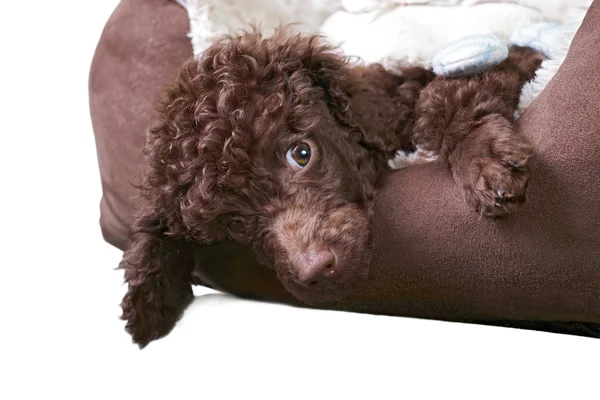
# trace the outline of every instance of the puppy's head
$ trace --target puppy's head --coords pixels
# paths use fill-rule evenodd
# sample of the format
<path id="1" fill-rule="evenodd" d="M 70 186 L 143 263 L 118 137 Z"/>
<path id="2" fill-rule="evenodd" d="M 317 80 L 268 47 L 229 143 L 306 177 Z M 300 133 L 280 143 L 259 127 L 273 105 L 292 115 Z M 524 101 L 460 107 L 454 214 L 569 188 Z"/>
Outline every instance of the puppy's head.
<path id="1" fill-rule="evenodd" d="M 352 115 L 352 96 L 368 89 L 337 49 L 325 45 L 316 37 L 294 36 L 281 31 L 266 39 L 257 33 L 245 33 L 219 42 L 185 65 L 176 82 L 167 92 L 157 124 L 151 129 L 146 149 L 148 165 L 146 180 L 148 196 L 155 208 L 161 212 L 169 235 L 181 235 L 199 244 L 228 239 L 240 241 L 253 249 L 261 263 L 273 268 L 288 291 L 302 301 L 315 304 L 339 300 L 366 276 L 370 255 L 370 233 L 369 222 L 377 177 L 389 151 L 370 144 L 363 128 Z"/>

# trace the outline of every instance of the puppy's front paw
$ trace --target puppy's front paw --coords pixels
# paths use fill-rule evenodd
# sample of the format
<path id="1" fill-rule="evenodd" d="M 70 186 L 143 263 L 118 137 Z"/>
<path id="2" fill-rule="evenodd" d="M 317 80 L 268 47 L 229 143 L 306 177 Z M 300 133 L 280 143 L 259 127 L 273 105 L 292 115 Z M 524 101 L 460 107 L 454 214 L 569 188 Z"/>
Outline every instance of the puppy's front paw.
<path id="1" fill-rule="evenodd" d="M 493 124 L 485 129 L 474 133 L 471 138 L 465 139 L 467 143 L 461 143 L 462 153 L 459 160 L 454 162 L 459 165 L 455 170 L 455 179 L 463 188 L 467 202 L 481 215 L 492 218 L 505 217 L 515 212 L 526 201 L 526 190 L 529 178 L 528 168 L 528 162 L 532 154 L 532 149 L 529 143 L 510 129 L 506 129 L 506 125 L 500 127 Z"/>
<path id="2" fill-rule="evenodd" d="M 464 187 L 467 201 L 473 206 L 475 210 L 484 216 L 494 218 L 507 216 L 513 213 L 524 203 L 526 198 L 525 194 L 529 176 L 527 172 L 521 168 L 517 167 L 518 163 L 506 163 L 498 159 L 490 159 L 481 162 L 481 167 L 478 176 L 473 178 L 475 180 Z"/>

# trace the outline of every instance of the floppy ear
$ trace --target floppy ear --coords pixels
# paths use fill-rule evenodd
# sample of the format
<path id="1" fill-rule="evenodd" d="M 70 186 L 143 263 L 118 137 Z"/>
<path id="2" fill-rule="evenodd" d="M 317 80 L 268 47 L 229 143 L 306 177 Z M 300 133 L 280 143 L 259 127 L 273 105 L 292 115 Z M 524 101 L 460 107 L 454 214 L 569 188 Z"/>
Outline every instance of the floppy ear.
<path id="1" fill-rule="evenodd" d="M 399 69 L 395 72 L 388 71 L 381 64 L 361 65 L 351 65 L 348 59 L 333 47 L 323 46 L 307 51 L 305 63 L 313 73 L 315 83 L 324 90 L 326 100 L 332 113 L 340 123 L 357 130 L 360 135 L 360 142 L 366 147 L 377 152 L 382 152 L 389 156 L 398 149 L 410 147 L 410 136 L 414 120 L 414 109 L 420 90 L 432 80 L 435 75 L 430 71 L 417 67 Z"/>
<path id="2" fill-rule="evenodd" d="M 373 64 L 368 66 L 355 67 L 352 72 L 366 87 L 357 92 L 353 92 L 350 97 L 350 111 L 357 124 L 362 127 L 363 135 L 362 144 L 372 149 L 386 153 L 388 157 L 400 149 L 406 149 L 412 147 L 412 130 L 414 122 L 414 111 L 420 92 L 433 78 L 433 73 L 420 67 L 407 68 L 392 72 L 385 69 L 381 64 Z"/>
<path id="3" fill-rule="evenodd" d="M 157 209 L 149 209 L 136 219 L 130 231 L 131 245 L 124 255 L 119 267 L 125 270 L 125 280 L 128 284 L 128 290 L 121 303 L 123 313 L 121 318 L 127 321 L 126 330 L 131 334 L 133 341 L 143 347 L 151 341 L 168 334 L 182 315 L 186 307 L 193 299 L 191 274 L 194 266 L 192 249 L 190 243 L 178 236 L 169 235 L 165 222 L 165 215 Z"/>

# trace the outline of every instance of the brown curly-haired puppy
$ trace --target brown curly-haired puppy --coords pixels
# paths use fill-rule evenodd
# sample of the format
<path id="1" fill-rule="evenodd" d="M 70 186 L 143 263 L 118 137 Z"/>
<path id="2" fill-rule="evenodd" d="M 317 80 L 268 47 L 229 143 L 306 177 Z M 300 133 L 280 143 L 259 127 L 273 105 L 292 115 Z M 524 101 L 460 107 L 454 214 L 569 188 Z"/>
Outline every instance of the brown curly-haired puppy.
<path id="1" fill-rule="evenodd" d="M 268 39 L 253 31 L 222 40 L 183 67 L 160 108 L 158 122 L 151 128 L 146 146 L 147 166 L 143 188 L 148 204 L 131 228 L 131 245 L 121 264 L 129 289 L 122 302 L 123 318 L 134 341 L 142 347 L 169 332 L 192 299 L 193 247 L 230 238 L 251 247 L 264 266 L 274 268 L 286 289 L 300 301 L 310 304 L 326 304 L 343 298 L 358 282 L 366 278 L 370 256 L 370 216 L 379 176 L 395 151 L 415 145 L 436 152 L 464 192 L 468 203 L 484 216 L 501 216 L 512 212 L 523 200 L 527 181 L 526 164 L 532 150 L 525 140 L 514 133 L 512 123 L 521 85 L 532 77 L 542 58 L 530 49 L 514 49 L 504 63 L 486 74 L 457 80 L 436 79 L 430 71 L 413 67 L 401 73 L 389 73 L 379 65 L 353 66 L 337 49 L 323 43 L 318 37 L 291 35 L 282 30 Z"/>

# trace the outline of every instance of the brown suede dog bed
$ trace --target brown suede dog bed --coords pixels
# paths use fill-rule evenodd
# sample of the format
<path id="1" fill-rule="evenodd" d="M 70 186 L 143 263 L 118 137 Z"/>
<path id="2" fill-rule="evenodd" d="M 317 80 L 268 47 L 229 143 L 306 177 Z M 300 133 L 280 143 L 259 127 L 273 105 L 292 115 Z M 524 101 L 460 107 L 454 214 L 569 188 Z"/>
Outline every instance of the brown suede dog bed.
<path id="1" fill-rule="evenodd" d="M 519 121 L 519 129 L 534 145 L 536 152 L 532 165 L 527 204 L 513 217 L 500 221 L 481 219 L 468 208 L 449 174 L 436 163 L 414 166 L 388 175 L 378 198 L 373 225 L 374 253 L 370 279 L 339 307 L 351 311 L 500 325 L 600 337 L 600 107 L 600 73 L 600 51 L 600 2 L 595 1 L 573 42 L 568 57 L 554 78 Z M 102 180 L 101 227 L 106 241 L 121 249 L 126 247 L 128 229 L 136 208 L 134 184 L 140 180 L 145 129 L 152 117 L 154 102 L 160 89 L 174 78 L 177 70 L 192 53 L 188 33 L 188 17 L 184 9 L 170 0 L 122 0 L 105 27 L 92 65 L 90 79 L 90 103 Z M 199 272 L 206 285 L 244 297 L 293 303 L 293 298 L 285 292 L 272 271 L 258 265 L 248 250 L 231 241 L 197 249 L 197 261 L 204 267 Z"/>

